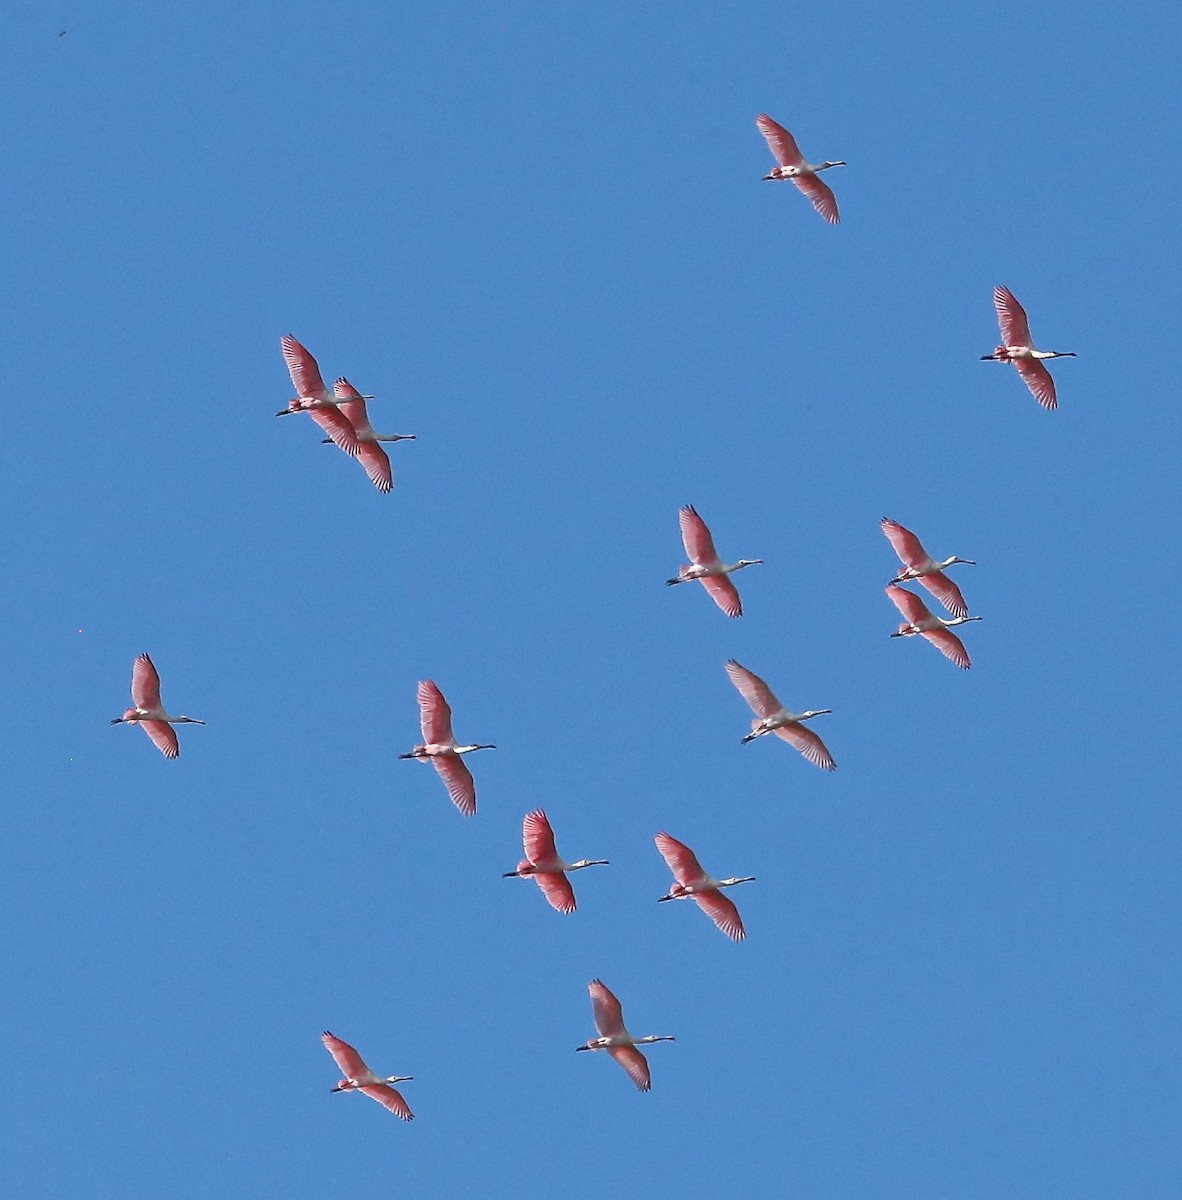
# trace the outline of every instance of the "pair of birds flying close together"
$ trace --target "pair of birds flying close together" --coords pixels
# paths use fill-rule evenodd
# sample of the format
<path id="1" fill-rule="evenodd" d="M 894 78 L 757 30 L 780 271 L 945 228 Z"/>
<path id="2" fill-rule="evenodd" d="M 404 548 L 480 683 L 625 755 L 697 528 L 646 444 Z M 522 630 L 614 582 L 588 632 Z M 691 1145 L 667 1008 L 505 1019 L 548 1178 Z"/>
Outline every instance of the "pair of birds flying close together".
<path id="1" fill-rule="evenodd" d="M 328 393 L 315 358 L 292 335 L 285 335 L 281 340 L 281 348 L 297 395 L 276 416 L 306 412 L 327 435 L 325 442 L 333 442 L 345 453 L 358 459 L 373 484 L 380 492 L 387 493 L 393 488 L 393 474 L 388 455 L 380 443 L 415 439 L 415 435 L 379 434 L 373 428 L 368 418 L 365 401 L 375 397 L 361 394 L 343 377 L 335 380 L 332 393 Z"/>
<path id="2" fill-rule="evenodd" d="M 693 899 L 723 933 L 736 942 L 747 937 L 736 905 L 720 889 L 754 881 L 754 877 L 715 879 L 705 872 L 691 849 L 662 831 L 655 836 L 655 844 L 675 878 L 668 892 L 660 901 Z M 533 878 L 552 908 L 564 914 L 574 912 L 577 906 L 574 892 L 567 873 L 597 865 L 610 865 L 609 861 L 583 859 L 568 863 L 557 852 L 554 832 L 545 811 L 539 809 L 526 814 L 523 821 L 523 847 L 525 856 L 515 870 L 504 873 L 503 878 Z"/>
<path id="3" fill-rule="evenodd" d="M 637 1038 L 630 1034 L 625 1026 L 620 1002 L 601 980 L 595 978 L 589 985 L 594 1021 L 599 1036 L 576 1048 L 579 1052 L 605 1050 L 626 1072 L 641 1092 L 651 1091 L 651 1076 L 648 1062 L 638 1046 L 663 1041 L 674 1041 L 675 1037 L 653 1035 Z M 368 1096 L 405 1121 L 412 1121 L 414 1114 L 394 1084 L 411 1081 L 414 1077 L 380 1076 L 371 1070 L 354 1047 L 326 1030 L 320 1039 L 333 1058 L 343 1077 L 332 1089 L 331 1094 L 355 1091 Z"/>
<path id="4" fill-rule="evenodd" d="M 1035 399 L 1046 409 L 1053 410 L 1058 406 L 1054 382 L 1042 361 L 1053 358 L 1076 356 L 1074 352 L 1042 351 L 1033 344 L 1025 311 L 1007 287 L 997 286 L 994 292 L 994 302 L 1001 332 L 1001 344 L 981 359 L 1012 363 Z M 777 181 L 790 180 L 812 203 L 817 212 L 830 224 L 841 223 L 837 202 L 832 190 L 818 177 L 821 171 L 847 164 L 842 161 L 828 161 L 818 164 L 809 163 L 801 153 L 792 134 L 766 114 L 760 114 L 755 121 L 778 164 L 763 179 Z"/>

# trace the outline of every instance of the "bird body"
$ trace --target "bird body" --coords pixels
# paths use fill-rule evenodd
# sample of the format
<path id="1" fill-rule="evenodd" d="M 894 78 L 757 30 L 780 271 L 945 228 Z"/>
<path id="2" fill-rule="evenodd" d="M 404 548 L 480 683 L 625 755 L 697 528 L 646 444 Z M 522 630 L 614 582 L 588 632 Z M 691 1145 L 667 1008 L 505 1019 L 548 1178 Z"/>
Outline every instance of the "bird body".
<path id="1" fill-rule="evenodd" d="M 918 596 L 904 588 L 892 584 L 887 586 L 886 593 L 904 618 L 904 622 L 890 637 L 921 636 L 935 646 L 947 658 L 963 669 L 971 668 L 971 660 L 960 638 L 951 632 L 951 628 L 968 622 L 983 620 L 978 616 L 960 616 L 953 619 L 942 618 L 932 614 Z"/>
<path id="2" fill-rule="evenodd" d="M 358 442 L 352 426 L 325 386 L 316 360 L 291 334 L 281 337 L 281 347 L 297 397 L 289 401 L 288 406 L 278 412 L 276 417 L 305 411 L 339 448 L 351 456 L 358 454 Z"/>
<path id="3" fill-rule="evenodd" d="M 413 1077 L 381 1077 L 372 1072 L 353 1047 L 326 1030 L 322 1035 L 322 1040 L 344 1077 L 330 1092 L 358 1091 L 376 1101 L 405 1121 L 413 1120 L 413 1113 L 401 1095 L 392 1085 L 400 1082 L 411 1081 Z"/>
<path id="4" fill-rule="evenodd" d="M 879 524 L 905 567 L 890 583 L 894 584 L 915 579 L 933 595 L 956 617 L 967 617 L 968 610 L 958 586 L 943 574 L 944 569 L 955 564 L 976 565 L 973 561 L 954 556 L 938 561 L 931 558 L 914 533 L 889 518 L 883 518 Z"/>
<path id="5" fill-rule="evenodd" d="M 400 759 L 417 759 L 422 762 L 431 761 L 443 781 L 454 804 L 466 817 L 476 813 L 476 797 L 474 779 L 460 756 L 482 749 L 496 747 L 490 744 L 457 745 L 452 730 L 451 710 L 437 685 L 431 679 L 419 682 L 417 693 L 423 742 L 408 753 L 399 755 Z"/>
<path id="6" fill-rule="evenodd" d="M 838 207 L 833 191 L 818 177 L 819 172 L 834 167 L 847 164 L 842 161 L 828 161 L 818 164 L 809 163 L 800 151 L 791 133 L 765 113 L 756 117 L 756 123 L 778 163 L 763 180 L 791 180 L 809 199 L 818 213 L 830 224 L 840 223 Z"/>
<path id="7" fill-rule="evenodd" d="M 204 721 L 184 715 L 174 716 L 167 713 L 161 702 L 159 675 L 149 656 L 145 652 L 134 660 L 131 687 L 133 706 L 111 721 L 112 725 L 122 723 L 139 724 L 167 759 L 176 759 L 179 755 L 179 741 L 172 725 L 182 723 L 195 723 L 205 725 Z"/>
<path id="8" fill-rule="evenodd" d="M 785 708 L 762 679 L 732 659 L 726 663 L 727 674 L 756 716 L 750 733 L 740 740 L 745 744 L 768 733 L 773 733 L 799 750 L 806 759 L 822 769 L 832 771 L 836 769 L 836 765 L 820 737 L 811 730 L 804 727 L 803 722 L 833 710 L 810 710 L 800 714 L 794 714 Z"/>
<path id="9" fill-rule="evenodd" d="M 645 1093 L 651 1089 L 651 1076 L 646 1057 L 635 1047 L 661 1041 L 674 1041 L 675 1037 L 651 1035 L 635 1039 L 624 1026 L 621 1003 L 600 979 L 594 979 L 589 985 L 595 1024 L 600 1036 L 592 1039 L 575 1050 L 606 1050 L 617 1063 L 622 1066 L 639 1090 Z"/>
<path id="10" fill-rule="evenodd" d="M 685 552 L 692 562 L 680 568 L 678 576 L 665 582 L 670 586 L 695 580 L 700 581 L 719 607 L 728 617 L 742 616 L 741 600 L 734 584 L 727 576 L 747 566 L 761 564 L 763 560 L 741 560 L 727 566 L 718 556 L 709 528 L 693 506 L 687 504 L 679 510 L 679 524 Z"/>
<path id="11" fill-rule="evenodd" d="M 1036 400 L 1047 410 L 1057 409 L 1057 399 L 1054 381 L 1041 361 L 1059 357 L 1076 357 L 1076 352 L 1042 351 L 1034 346 L 1026 313 L 1009 289 L 1003 286 L 994 288 L 994 302 L 1000 328 L 1001 342 L 990 354 L 981 356 L 982 361 L 1011 362 Z"/>
<path id="12" fill-rule="evenodd" d="M 553 831 L 545 812 L 540 809 L 526 814 L 523 821 L 523 842 L 525 857 L 514 871 L 505 873 L 503 877 L 533 877 L 551 906 L 559 912 L 568 913 L 575 911 L 576 903 L 571 883 L 565 873 L 596 865 L 610 865 L 607 860 L 579 860 L 568 864 L 557 853 Z"/>
<path id="13" fill-rule="evenodd" d="M 735 941 L 743 940 L 746 936 L 743 923 L 734 902 L 722 894 L 720 889 L 754 881 L 755 877 L 735 877 L 717 880 L 705 872 L 691 849 L 662 831 L 654 839 L 658 849 L 675 878 L 667 895 L 660 898 L 661 902 L 670 900 L 693 899 L 723 933 Z"/>
<path id="14" fill-rule="evenodd" d="M 345 378 L 338 378 L 334 383 L 334 396 L 343 415 L 350 425 L 358 445 L 357 456 L 374 486 L 384 494 L 393 488 L 393 477 L 389 458 L 379 443 L 403 440 L 415 440 L 416 435 L 380 434 L 373 429 L 367 414 L 365 400 L 372 397 L 363 396 Z"/>

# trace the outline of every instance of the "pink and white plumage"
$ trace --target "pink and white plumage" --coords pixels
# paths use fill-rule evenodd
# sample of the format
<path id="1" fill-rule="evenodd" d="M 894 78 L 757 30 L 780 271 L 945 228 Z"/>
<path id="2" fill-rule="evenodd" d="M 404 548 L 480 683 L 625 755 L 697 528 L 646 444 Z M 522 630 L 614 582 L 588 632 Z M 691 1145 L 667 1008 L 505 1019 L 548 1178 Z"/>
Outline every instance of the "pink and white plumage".
<path id="1" fill-rule="evenodd" d="M 742 606 L 738 591 L 728 575 L 747 566 L 760 564 L 763 560 L 742 560 L 730 565 L 723 563 L 717 553 L 709 528 L 693 506 L 687 504 L 679 510 L 679 525 L 686 554 L 691 560 L 690 564 L 680 568 L 678 576 L 665 582 L 670 586 L 695 580 L 699 580 L 721 611 L 731 618 L 742 616 Z"/>
<path id="2" fill-rule="evenodd" d="M 306 412 L 341 450 L 351 456 L 358 454 L 358 443 L 353 427 L 338 407 L 325 386 L 316 359 L 291 334 L 281 337 L 281 347 L 297 397 L 291 400 L 286 408 L 277 412 L 276 416 L 290 415 L 291 413 Z"/>
<path id="3" fill-rule="evenodd" d="M 134 659 L 131 686 L 133 707 L 128 709 L 118 718 L 112 719 L 111 724 L 127 723 L 140 725 L 167 759 L 176 759 L 179 755 L 179 740 L 171 725 L 182 723 L 195 723 L 205 725 L 204 721 L 183 715 L 173 716 L 167 713 L 161 702 L 159 675 L 149 656 L 145 653 Z"/>
<path id="4" fill-rule="evenodd" d="M 430 679 L 418 683 L 417 693 L 423 742 L 408 753 L 399 755 L 400 759 L 417 759 L 424 762 L 431 761 L 443 781 L 454 804 L 466 817 L 476 813 L 476 793 L 473 777 L 460 757 L 465 754 L 487 748 L 497 748 L 490 744 L 457 745 L 452 730 L 452 717 L 451 710 L 438 686 Z"/>
<path id="5" fill-rule="evenodd" d="M 371 481 L 380 492 L 387 493 L 393 488 L 393 476 L 389 458 L 379 443 L 403 440 L 415 440 L 416 435 L 380 434 L 374 430 L 368 417 L 364 397 L 344 378 L 338 378 L 334 383 L 334 395 L 340 406 L 340 411 L 349 423 L 358 444 L 357 456 Z"/>
<path id="6" fill-rule="evenodd" d="M 897 583 L 914 579 L 938 599 L 953 616 L 962 617 L 967 615 L 968 609 L 958 586 L 943 573 L 944 568 L 956 564 L 975 565 L 974 561 L 952 556 L 937 562 L 926 551 L 914 533 L 889 518 L 881 518 L 881 528 L 905 567 L 891 583 Z"/>
<path id="7" fill-rule="evenodd" d="M 610 865 L 608 860 L 583 860 L 567 863 L 557 853 L 553 831 L 545 812 L 539 809 L 526 814 L 523 820 L 523 845 L 525 857 L 514 871 L 504 873 L 503 877 L 533 877 L 549 903 L 555 910 L 567 914 L 575 911 L 577 906 L 572 886 L 565 873 L 595 865 Z"/>
<path id="8" fill-rule="evenodd" d="M 735 877 L 724 879 L 714 879 L 705 872 L 690 848 L 662 831 L 655 836 L 655 844 L 676 879 L 668 893 L 661 901 L 692 899 L 711 919 L 718 928 L 734 941 L 742 941 L 746 936 L 744 926 L 736 906 L 720 889 L 748 882 L 755 881 L 755 877 Z"/>
<path id="9" fill-rule="evenodd" d="M 766 114 L 760 114 L 755 120 L 778 164 L 770 173 L 762 177 L 766 180 L 791 180 L 812 203 L 817 212 L 830 224 L 841 223 L 838 207 L 833 191 L 817 176 L 819 172 L 833 167 L 847 164 L 842 161 L 827 161 L 818 165 L 807 162 L 798 147 L 792 134 Z"/>
<path id="10" fill-rule="evenodd" d="M 372 1072 L 353 1047 L 326 1030 L 322 1035 L 322 1042 L 333 1058 L 344 1077 L 331 1091 L 335 1092 L 358 1091 L 376 1101 L 405 1121 L 413 1120 L 413 1113 L 401 1095 L 391 1084 L 408 1081 L 414 1077 L 381 1077 Z"/>
<path id="11" fill-rule="evenodd" d="M 962 616 L 949 620 L 933 615 L 918 596 L 904 588 L 892 584 L 887 586 L 886 593 L 904 618 L 904 622 L 891 637 L 904 637 L 918 634 L 935 646 L 947 658 L 963 669 L 971 668 L 971 660 L 960 638 L 950 631 L 950 627 L 973 621 L 980 621 L 981 617 Z"/>
<path id="12" fill-rule="evenodd" d="M 1047 410 L 1057 409 L 1057 399 L 1054 381 L 1042 360 L 1060 357 L 1076 357 L 1075 352 L 1041 351 L 1033 344 L 1026 312 L 1010 290 L 1002 285 L 994 288 L 994 301 L 1001 337 L 1001 344 L 990 354 L 981 357 L 983 361 L 1011 362 L 1036 400 Z"/>
<path id="13" fill-rule="evenodd" d="M 600 1035 L 575 1050 L 606 1050 L 626 1072 L 640 1091 L 645 1092 L 651 1090 L 651 1077 L 648 1062 L 636 1046 L 663 1041 L 674 1041 L 674 1037 L 651 1035 L 635 1039 L 624 1026 L 620 1002 L 601 980 L 595 978 L 589 985 L 594 1021 Z"/>
<path id="14" fill-rule="evenodd" d="M 797 715 L 784 708 L 764 680 L 732 659 L 725 664 L 728 677 L 758 718 L 752 722 L 752 731 L 741 740 L 745 744 L 767 733 L 773 733 L 793 746 L 809 761 L 824 770 L 835 771 L 836 765 L 820 737 L 800 723 L 820 715 L 828 714 L 833 710 L 810 710 Z"/>

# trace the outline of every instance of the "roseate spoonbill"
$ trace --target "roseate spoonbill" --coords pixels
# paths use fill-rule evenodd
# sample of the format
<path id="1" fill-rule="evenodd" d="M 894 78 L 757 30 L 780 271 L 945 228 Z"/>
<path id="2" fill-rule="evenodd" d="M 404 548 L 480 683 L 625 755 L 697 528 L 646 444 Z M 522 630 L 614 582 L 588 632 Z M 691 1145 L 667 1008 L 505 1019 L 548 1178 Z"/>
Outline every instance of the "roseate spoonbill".
<path id="1" fill-rule="evenodd" d="M 833 710 L 810 710 L 797 715 L 784 708 L 768 686 L 765 681 L 732 659 L 726 663 L 726 671 L 731 681 L 758 718 L 752 722 L 752 731 L 741 740 L 744 745 L 767 733 L 773 733 L 799 750 L 806 759 L 824 770 L 833 771 L 836 765 L 820 737 L 800 723 L 818 716 L 829 714 Z"/>
<path id="2" fill-rule="evenodd" d="M 134 707 L 128 709 L 119 717 L 111 720 L 112 725 L 122 723 L 139 724 L 167 759 L 176 759 L 179 754 L 179 741 L 171 725 L 182 723 L 195 723 L 204 725 L 205 721 L 183 715 L 173 716 L 167 713 L 161 704 L 159 675 L 149 656 L 145 653 L 134 659 L 131 690 Z"/>
<path id="3" fill-rule="evenodd" d="M 608 860 L 580 860 L 570 863 L 563 861 L 557 853 L 553 831 L 545 812 L 539 809 L 525 815 L 523 823 L 523 841 L 525 857 L 515 871 L 504 873 L 503 878 L 532 876 L 552 907 L 562 913 L 574 912 L 577 906 L 572 886 L 565 873 L 596 865 L 610 865 Z"/>
<path id="4" fill-rule="evenodd" d="M 497 748 L 490 744 L 457 745 L 452 730 L 451 710 L 437 685 L 431 679 L 418 683 L 417 693 L 423 742 L 408 753 L 399 755 L 399 759 L 417 759 L 424 762 L 431 761 L 443 781 L 454 804 L 466 817 L 476 813 L 476 797 L 475 786 L 471 773 L 461 759 L 461 755 L 487 748 Z"/>
<path id="5" fill-rule="evenodd" d="M 291 335 L 281 337 L 281 346 L 293 384 L 298 394 L 276 417 L 306 411 L 337 446 L 352 457 L 358 453 L 358 446 L 356 435 L 350 422 L 337 406 L 324 384 L 315 358 Z"/>
<path id="6" fill-rule="evenodd" d="M 955 564 L 976 565 L 974 561 L 952 556 L 940 561 L 933 560 L 914 533 L 893 520 L 883 517 L 880 523 L 882 530 L 905 567 L 890 583 L 895 584 L 915 579 L 956 617 L 967 617 L 968 610 L 958 586 L 943 574 L 943 569 Z"/>
<path id="7" fill-rule="evenodd" d="M 626 1072 L 640 1091 L 645 1092 L 651 1090 L 651 1076 L 646 1058 L 636 1047 L 640 1045 L 663 1041 L 674 1041 L 675 1037 L 651 1035 L 635 1039 L 624 1026 L 620 1002 L 601 980 L 595 979 L 588 984 L 595 1024 L 601 1036 L 590 1040 L 575 1050 L 606 1050 Z"/>
<path id="8" fill-rule="evenodd" d="M 669 586 L 696 580 L 701 582 L 718 607 L 729 617 L 736 618 L 742 615 L 741 601 L 734 583 L 726 576 L 746 566 L 762 564 L 763 560 L 742 560 L 730 565 L 724 564 L 717 554 L 709 528 L 693 506 L 685 505 L 679 511 L 679 524 L 685 551 L 692 563 L 681 567 L 677 577 L 666 581 Z"/>
<path id="9" fill-rule="evenodd" d="M 413 1120 L 413 1113 L 401 1095 L 392 1085 L 400 1082 L 411 1081 L 414 1077 L 381 1077 L 372 1072 L 354 1048 L 325 1030 L 321 1040 L 345 1077 L 331 1089 L 332 1093 L 351 1091 L 358 1091 L 376 1101 L 405 1121 Z"/>
<path id="10" fill-rule="evenodd" d="M 358 444 L 357 456 L 375 487 L 386 494 L 393 488 L 393 476 L 388 456 L 378 443 L 405 440 L 415 440 L 416 435 L 378 434 L 371 425 L 366 411 L 365 400 L 373 397 L 363 396 L 344 378 L 338 378 L 334 384 L 334 395 L 339 403 L 340 411 L 350 423 Z"/>
<path id="11" fill-rule="evenodd" d="M 1057 409 L 1055 385 L 1050 374 L 1040 360 L 1062 357 L 1076 357 L 1076 352 L 1041 351 L 1035 347 L 1032 340 L 1026 313 L 1010 290 L 1002 285 L 994 288 L 994 303 L 1000 328 L 1001 342 L 992 353 L 981 357 L 982 361 L 1011 362 L 1036 400 L 1047 410 Z"/>
<path id="12" fill-rule="evenodd" d="M 701 867 L 692 850 L 663 831 L 654 836 L 656 846 L 675 877 L 668 894 L 660 898 L 660 902 L 672 900 L 693 899 L 723 933 L 735 941 L 742 941 L 746 936 L 744 926 L 735 904 L 718 889 L 755 881 L 755 877 L 734 877 L 720 880 L 710 877 Z"/>
<path id="13" fill-rule="evenodd" d="M 840 223 L 838 207 L 834 194 L 828 186 L 818 178 L 818 173 L 826 169 L 847 164 L 843 161 L 826 161 L 820 164 L 810 164 L 804 158 L 791 133 L 765 113 L 756 117 L 756 123 L 778 163 L 763 179 L 768 180 L 791 180 L 809 199 L 818 213 L 830 224 Z"/>
<path id="14" fill-rule="evenodd" d="M 939 649 L 942 654 L 964 670 L 972 667 L 969 656 L 959 637 L 950 632 L 950 627 L 984 619 L 978 616 L 959 616 L 952 620 L 934 616 L 917 595 L 892 583 L 885 590 L 888 596 L 905 619 L 896 632 L 892 633 L 890 637 L 903 637 L 919 634 Z"/>

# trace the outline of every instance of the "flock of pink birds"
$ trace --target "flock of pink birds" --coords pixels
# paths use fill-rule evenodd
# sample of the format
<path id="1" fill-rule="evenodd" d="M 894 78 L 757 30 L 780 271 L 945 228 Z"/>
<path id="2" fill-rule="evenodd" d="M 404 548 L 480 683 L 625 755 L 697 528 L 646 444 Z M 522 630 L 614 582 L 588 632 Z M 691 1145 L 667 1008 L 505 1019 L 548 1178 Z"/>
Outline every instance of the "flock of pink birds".
<path id="1" fill-rule="evenodd" d="M 885 590 L 904 620 L 890 637 L 921 636 L 958 667 L 969 669 L 972 660 L 953 628 L 983 618 L 971 615 L 959 587 L 944 573 L 949 566 L 974 563 L 957 555 L 935 560 L 912 531 L 886 517 L 880 527 L 903 566 Z M 386 494 L 394 487 L 390 459 L 381 444 L 414 439 L 414 434 L 379 434 L 370 423 L 364 396 L 342 377 L 328 391 L 314 357 L 290 334 L 280 342 L 296 395 L 276 416 L 306 413 L 340 451 L 358 460 L 376 489 Z M 451 709 L 435 681 L 423 680 L 417 690 L 422 742 L 399 758 L 431 763 L 460 813 L 471 817 L 477 810 L 475 782 L 463 756 L 495 745 L 456 742 Z M 744 743 L 773 733 L 821 770 L 836 771 L 836 763 L 820 736 L 804 723 L 832 711 L 820 709 L 795 713 L 785 708 L 763 679 L 732 659 L 725 664 L 726 675 L 755 715 Z M 754 877 L 714 878 L 703 869 L 692 849 L 663 831 L 654 843 L 675 878 L 663 900 L 693 900 L 725 935 L 737 943 L 746 937 L 742 917 L 723 889 L 754 881 Z M 691 505 L 679 512 L 680 533 L 688 561 L 667 584 L 671 586 L 698 581 L 725 616 L 741 617 L 742 601 L 732 575 L 762 559 L 721 560 L 706 522 Z M 559 855 L 550 821 L 540 808 L 524 815 L 522 859 L 505 877 L 533 878 L 550 906 L 564 915 L 576 910 L 576 901 L 568 874 L 609 861 L 585 859 L 568 862 Z M 1033 345 L 1025 312 L 1007 288 L 998 286 L 993 294 L 1002 343 L 981 359 L 1012 363 L 1036 400 L 1049 411 L 1057 408 L 1056 388 L 1043 360 L 1075 354 L 1040 350 Z M 625 1028 L 620 1000 L 597 978 L 588 985 L 597 1034 L 577 1050 L 606 1050 L 641 1091 L 651 1090 L 650 1068 L 638 1046 L 675 1039 L 668 1035 L 635 1037 Z M 777 162 L 764 180 L 791 180 L 829 224 L 841 222 L 836 197 L 818 174 L 845 162 L 807 163 L 790 133 L 764 113 L 755 119 Z M 139 724 L 165 758 L 176 759 L 181 751 L 174 725 L 205 722 L 186 715 L 170 715 L 162 704 L 159 674 L 148 654 L 141 654 L 133 664 L 131 687 L 133 705 L 111 723 Z M 351 1045 L 326 1031 L 321 1038 L 343 1076 L 332 1092 L 360 1091 L 405 1121 L 413 1119 L 413 1112 L 395 1086 L 413 1077 L 376 1075 Z M 916 593 L 900 585 L 915 581 L 951 615 L 935 616 Z"/>

